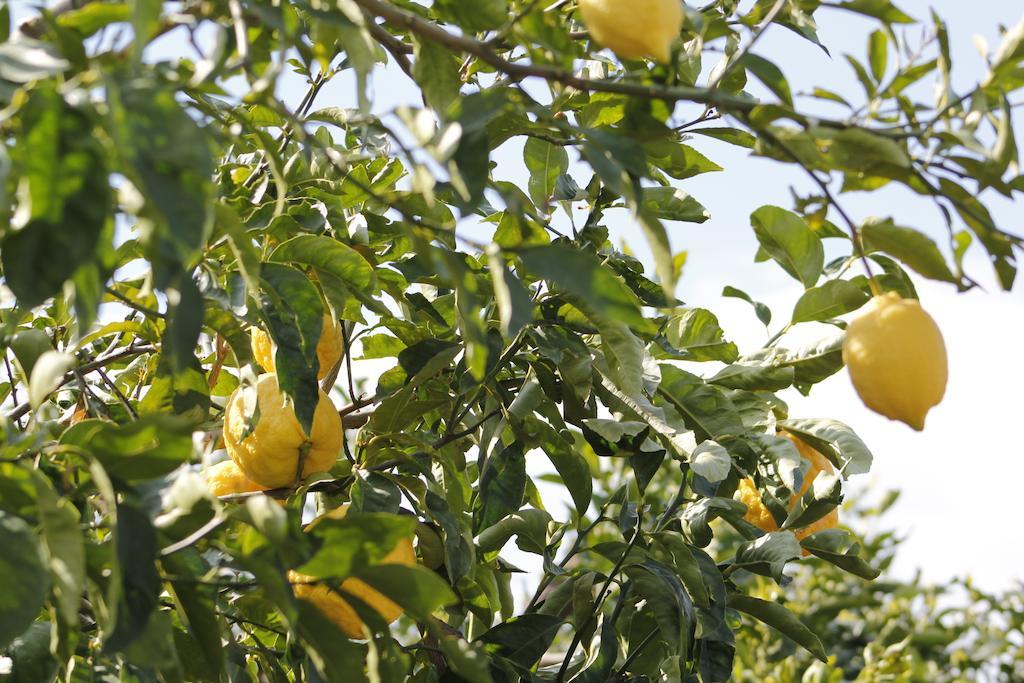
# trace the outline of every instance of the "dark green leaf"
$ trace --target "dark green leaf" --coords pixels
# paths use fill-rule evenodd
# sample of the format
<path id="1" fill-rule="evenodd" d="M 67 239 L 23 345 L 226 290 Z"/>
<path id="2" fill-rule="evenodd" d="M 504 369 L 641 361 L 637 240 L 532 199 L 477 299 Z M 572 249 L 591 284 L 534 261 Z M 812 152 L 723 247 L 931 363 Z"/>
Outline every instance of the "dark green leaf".
<path id="1" fill-rule="evenodd" d="M 805 291 L 796 304 L 792 316 L 792 323 L 827 320 L 856 310 L 868 301 L 869 297 L 863 290 L 851 281 L 838 279 L 828 281 L 820 286 L 813 287 Z"/>
<path id="2" fill-rule="evenodd" d="M 824 663 L 829 659 L 819 638 L 802 622 L 791 612 L 780 604 L 763 600 L 738 593 L 733 593 L 728 595 L 728 604 L 730 608 L 744 612 L 775 629 L 808 651 Z"/>
<path id="3" fill-rule="evenodd" d="M 495 626 L 477 639 L 486 646 L 488 650 L 516 664 L 524 670 L 532 668 L 548 649 L 563 622 L 562 618 L 552 615 L 528 613 Z"/>
<path id="4" fill-rule="evenodd" d="M 24 520 L 0 511 L 0 545 L 6 549 L 0 557 L 0 581 L 5 588 L 0 594 L 0 610 L 4 615 L 0 622 L 0 647 L 4 647 L 27 629 L 42 608 L 48 587 L 48 576 L 36 535 Z"/>
<path id="5" fill-rule="evenodd" d="M 820 276 L 824 263 L 824 253 L 820 238 L 807 225 L 805 221 L 794 213 L 773 206 L 765 206 L 758 209 L 752 214 L 751 219 L 755 234 L 764 250 L 783 267 L 785 271 L 808 287 L 813 286 Z"/>
<path id="6" fill-rule="evenodd" d="M 480 494 L 475 516 L 475 529 L 483 531 L 508 515 L 517 511 L 522 506 L 527 484 L 525 459 L 521 445 L 513 443 L 503 447 L 499 444 L 486 460 L 480 476 Z"/>
<path id="7" fill-rule="evenodd" d="M 560 245 L 524 248 L 518 254 L 529 272 L 550 282 L 587 306 L 593 315 L 633 325 L 646 326 L 647 322 L 642 316 L 637 298 L 623 282 L 592 256 L 580 250 Z"/>

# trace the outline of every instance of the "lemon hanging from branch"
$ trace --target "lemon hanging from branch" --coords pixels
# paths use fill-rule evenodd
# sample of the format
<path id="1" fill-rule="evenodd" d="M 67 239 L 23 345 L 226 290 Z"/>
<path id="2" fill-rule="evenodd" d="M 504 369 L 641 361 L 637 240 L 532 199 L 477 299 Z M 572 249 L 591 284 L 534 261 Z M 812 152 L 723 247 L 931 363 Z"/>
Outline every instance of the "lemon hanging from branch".
<path id="1" fill-rule="evenodd" d="M 315 410 L 311 434 L 306 435 L 297 418 L 293 406 L 279 389 L 277 375 L 268 372 L 258 379 L 255 389 L 255 401 L 251 401 L 254 387 L 240 387 L 229 399 L 225 413 L 223 435 L 227 452 L 245 476 L 257 484 L 270 488 L 288 487 L 311 474 L 329 470 L 336 460 L 342 446 L 343 430 L 340 417 L 329 397 L 321 390 Z M 300 460 L 303 467 L 299 473 Z"/>
<path id="2" fill-rule="evenodd" d="M 663 63 L 670 60 L 672 42 L 679 36 L 684 20 L 682 0 L 580 0 L 579 8 L 590 35 L 597 43 L 612 50 L 622 59 L 635 59 L 649 57 Z"/>
<path id="3" fill-rule="evenodd" d="M 324 582 L 291 570 L 288 575 L 296 597 L 308 601 L 319 609 L 323 615 L 333 622 L 350 638 L 364 639 L 363 623 L 355 610 L 344 598 L 345 593 L 354 596 L 377 612 L 389 624 L 397 620 L 404 611 L 400 606 L 358 578 L 350 577 L 341 582 L 339 590 Z M 383 557 L 379 564 L 415 565 L 416 558 L 411 538 L 402 538 L 394 548 Z M 340 519 L 346 516 L 348 506 L 344 505 L 321 516 L 309 524 L 305 531 L 313 529 L 324 518 Z"/>
<path id="4" fill-rule="evenodd" d="M 940 403 L 945 393 L 948 371 L 946 350 L 941 332 L 933 319 L 916 300 L 903 299 L 894 291 L 874 297 L 864 308 L 862 314 L 849 324 L 843 346 L 843 358 L 855 388 L 867 407 L 891 419 L 902 421 L 918 431 L 923 429 L 928 411 Z"/>

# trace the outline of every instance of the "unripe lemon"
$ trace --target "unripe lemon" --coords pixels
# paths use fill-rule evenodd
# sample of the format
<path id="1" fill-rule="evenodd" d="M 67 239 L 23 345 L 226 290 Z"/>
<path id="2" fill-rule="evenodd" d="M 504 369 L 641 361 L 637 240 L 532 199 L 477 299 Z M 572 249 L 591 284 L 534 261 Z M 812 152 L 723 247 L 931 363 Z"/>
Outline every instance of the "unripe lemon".
<path id="1" fill-rule="evenodd" d="M 268 490 L 266 488 L 248 479 L 233 460 L 228 460 L 216 464 L 204 470 L 203 475 L 212 494 L 217 497 Z"/>
<path id="2" fill-rule="evenodd" d="M 660 62 L 668 62 L 671 54 L 671 45 L 682 29 L 684 18 L 682 0 L 579 0 L 579 8 L 590 35 L 597 43 L 612 50 L 622 59 L 634 59 L 650 57 Z"/>
<path id="3" fill-rule="evenodd" d="M 362 627 L 363 623 L 357 613 L 343 597 L 343 593 L 314 578 L 290 570 L 289 575 L 296 597 L 307 601 L 316 606 L 324 616 L 333 622 L 350 638 L 361 639 L 365 637 Z M 392 623 L 400 617 L 404 610 L 397 604 L 358 578 L 351 577 L 341 582 L 341 590 L 354 596 L 378 612 L 387 623 Z M 381 564 L 415 565 L 416 559 L 411 538 L 404 538 L 381 560 Z M 316 519 L 306 528 L 307 532 L 325 518 L 340 519 L 346 515 L 348 506 L 344 505 Z"/>
<path id="4" fill-rule="evenodd" d="M 903 299 L 894 291 L 874 297 L 864 308 L 862 314 L 849 324 L 843 346 L 843 358 L 855 388 L 867 407 L 891 419 L 899 420 L 919 431 L 923 429 L 928 411 L 943 399 L 948 373 L 946 348 L 939 328 L 917 300 Z"/>
<path id="5" fill-rule="evenodd" d="M 341 357 L 344 351 L 344 343 L 340 322 L 334 319 L 329 313 L 325 313 L 320 337 L 316 349 L 319 365 L 318 378 L 323 379 L 330 372 Z M 276 347 L 268 333 L 259 328 L 254 327 L 251 332 L 251 347 L 256 362 L 266 371 L 272 373 L 276 372 L 275 356 Z"/>
<path id="6" fill-rule="evenodd" d="M 285 401 L 285 396 L 279 389 L 276 374 L 268 373 L 259 377 L 256 387 L 257 405 L 246 410 L 244 388 L 239 388 L 230 397 L 226 408 L 223 433 L 226 450 L 244 475 L 257 484 L 270 488 L 289 487 L 295 482 L 300 453 L 306 449 L 302 477 L 329 470 L 336 460 L 342 444 L 343 430 L 340 417 L 329 397 L 322 390 L 314 414 L 312 434 L 306 435 L 295 414 L 293 406 Z"/>
<path id="7" fill-rule="evenodd" d="M 779 527 L 770 511 L 763 503 L 759 492 L 752 478 L 747 478 L 740 481 L 735 498 L 747 506 L 747 513 L 743 519 L 766 532 L 776 531 Z M 785 437 L 794 443 L 801 456 L 810 462 L 810 466 L 804 475 L 800 491 L 791 497 L 788 507 L 791 511 L 800 499 L 811 487 L 815 478 L 821 473 L 831 474 L 834 470 L 830 461 L 822 454 L 801 440 L 786 432 L 780 432 L 779 436 Z M 839 522 L 837 507 L 810 525 L 793 531 L 798 541 L 820 531 L 837 527 Z M 804 549 L 803 553 L 806 557 L 810 553 Z"/>

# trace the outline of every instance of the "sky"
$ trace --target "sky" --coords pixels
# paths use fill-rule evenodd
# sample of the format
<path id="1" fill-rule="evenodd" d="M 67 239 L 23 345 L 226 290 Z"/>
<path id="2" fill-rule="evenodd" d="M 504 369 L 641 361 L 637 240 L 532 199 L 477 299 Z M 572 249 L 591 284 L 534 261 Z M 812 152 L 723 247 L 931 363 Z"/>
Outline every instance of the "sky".
<path id="1" fill-rule="evenodd" d="M 932 412 L 922 434 L 868 411 L 859 401 L 844 371 L 818 385 L 808 398 L 793 391 L 784 395 L 795 417 L 832 417 L 853 426 L 876 456 L 871 473 L 850 480 L 847 497 L 875 496 L 894 487 L 902 491 L 901 501 L 884 522 L 901 530 L 907 539 L 892 572 L 906 578 L 919 569 L 926 580 L 938 582 L 970 575 L 983 589 L 998 590 L 1021 578 L 1024 552 L 1015 524 L 1020 504 L 1017 489 L 1024 476 L 1024 446 L 1016 435 L 1016 421 L 1024 417 L 1020 388 L 1024 386 L 1024 284 L 1007 293 L 998 291 L 982 253 L 976 250 L 969 260 L 969 272 L 986 288 L 959 295 L 953 286 L 917 281 L 922 301 L 944 332 L 950 359 L 950 378 L 945 401 Z M 727 170 L 682 181 L 679 186 L 703 203 L 712 216 L 705 224 L 667 223 L 674 250 L 690 253 L 677 295 L 689 305 L 707 307 L 717 314 L 728 338 L 747 351 L 761 347 L 768 335 L 746 303 L 719 296 L 726 284 L 746 290 L 771 307 L 777 321 L 785 321 L 803 288 L 775 265 L 752 262 L 757 246 L 749 221 L 750 212 L 767 203 L 791 208 L 790 187 L 807 194 L 813 187 L 797 169 L 747 155 L 747 151 L 701 137 L 689 142 Z M 864 57 L 868 34 L 876 25 L 847 12 L 819 10 L 819 35 L 834 57 L 778 27 L 770 29 L 754 51 L 775 61 L 785 71 L 796 94 L 819 84 L 844 94 L 862 92 L 842 54 Z M 963 91 L 984 76 L 985 67 L 976 45 L 986 42 L 993 51 L 999 42 L 999 28 L 1022 20 L 1017 2 L 934 0 L 930 6 L 948 22 L 953 56 L 954 90 Z M 844 194 L 839 200 L 856 221 L 871 216 L 895 217 L 897 223 L 928 232 L 942 246 L 945 230 L 935 207 L 905 191 L 887 189 L 869 194 Z M 401 104 L 419 104 L 412 84 L 395 68 L 384 68 L 373 76 L 374 111 L 384 113 Z M 498 166 L 496 177 L 524 184 L 527 177 L 519 142 L 511 142 L 493 154 Z M 625 212 L 613 212 L 608 219 L 615 240 L 624 242 L 649 264 L 643 236 Z M 342 76 L 323 89 L 316 106 L 354 106 L 354 83 Z M 997 221 L 1018 234 L 1024 231 L 1022 212 L 1009 201 L 996 199 L 989 205 Z M 173 33 L 147 51 L 151 60 L 172 58 L 190 49 Z M 285 102 L 297 103 L 306 88 L 298 78 L 283 79 L 278 93 Z M 680 105 L 675 116 L 684 122 L 702 113 L 700 105 Z M 896 3 L 920 19 L 927 13 L 923 2 L 907 0 Z M 810 325 L 794 334 L 794 341 L 819 337 L 822 330 Z M 571 172 L 582 186 L 590 175 L 575 163 Z M 378 364 L 357 364 L 367 374 L 378 371 Z M 15 3 L 16 16 L 37 3 Z M 512 561 L 530 562 L 513 552 Z"/>

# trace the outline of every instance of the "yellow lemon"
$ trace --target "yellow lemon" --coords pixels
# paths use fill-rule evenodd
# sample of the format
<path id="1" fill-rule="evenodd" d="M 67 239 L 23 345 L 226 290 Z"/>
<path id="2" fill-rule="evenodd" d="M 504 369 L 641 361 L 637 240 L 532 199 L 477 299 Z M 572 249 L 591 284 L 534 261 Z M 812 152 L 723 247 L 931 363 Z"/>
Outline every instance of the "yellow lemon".
<path id="1" fill-rule="evenodd" d="M 228 460 L 216 464 L 206 469 L 203 473 L 210 491 L 215 497 L 268 490 L 266 488 L 248 479 L 233 460 Z"/>
<path id="2" fill-rule="evenodd" d="M 635 59 L 650 57 L 660 62 L 668 62 L 671 54 L 671 44 L 680 33 L 684 19 L 682 0 L 579 0 L 579 8 L 590 35 L 597 43 L 612 50 L 622 59 Z"/>
<path id="3" fill-rule="evenodd" d="M 759 492 L 753 480 L 748 478 L 740 481 L 735 497 L 747 506 L 747 513 L 743 519 L 766 532 L 776 531 L 779 527 L 770 511 L 763 503 Z M 786 432 L 780 432 L 780 436 L 787 438 L 795 444 L 801 456 L 810 462 L 810 466 L 804 475 L 800 491 L 791 497 L 788 508 L 792 509 L 798 501 L 811 487 L 815 478 L 822 472 L 829 474 L 834 471 L 832 464 L 826 457 L 801 440 Z M 834 509 L 808 526 L 793 531 L 798 541 L 819 531 L 838 527 L 838 509 Z M 806 550 L 802 552 L 805 556 L 810 554 Z"/>
<path id="4" fill-rule="evenodd" d="M 258 379 L 256 387 L 256 406 L 247 407 L 243 387 L 236 390 L 229 399 L 225 413 L 223 435 L 227 452 L 245 476 L 257 484 L 270 488 L 290 487 L 295 481 L 300 455 L 305 450 L 302 477 L 329 470 L 336 460 L 342 444 L 343 430 L 340 417 L 329 397 L 322 390 L 314 414 L 312 435 L 305 434 L 290 403 L 286 403 L 285 396 L 279 389 L 276 375 L 268 372 Z"/>
<path id="5" fill-rule="evenodd" d="M 337 625 L 349 638 L 364 639 L 363 624 L 357 613 L 343 597 L 343 593 L 313 578 L 291 570 L 288 575 L 296 596 L 316 606 L 322 614 Z M 343 592 L 354 596 L 378 612 L 387 623 L 393 623 L 404 612 L 401 607 L 359 579 L 352 577 L 341 582 L 340 587 Z M 404 538 L 381 560 L 381 564 L 397 564 L 411 566 L 417 562 L 411 538 Z M 316 519 L 307 528 L 308 532 L 324 518 L 341 519 L 346 515 L 348 506 L 344 505 Z"/>
<path id="6" fill-rule="evenodd" d="M 861 315 L 849 324 L 843 346 L 843 358 L 855 388 L 867 407 L 891 419 L 902 421 L 918 431 L 923 429 L 928 411 L 941 402 L 945 392 L 948 372 L 946 348 L 939 328 L 917 300 L 902 299 L 895 291 L 874 297 L 865 307 Z"/>
<path id="7" fill-rule="evenodd" d="M 324 313 L 323 324 L 320 338 L 317 345 L 317 356 L 319 363 L 318 378 L 323 379 L 330 372 L 341 357 L 344 351 L 344 343 L 340 322 L 334 319 L 329 313 Z M 268 333 L 258 328 L 253 328 L 251 334 L 251 347 L 256 362 L 265 370 L 271 373 L 276 372 L 275 357 L 276 347 Z"/>

